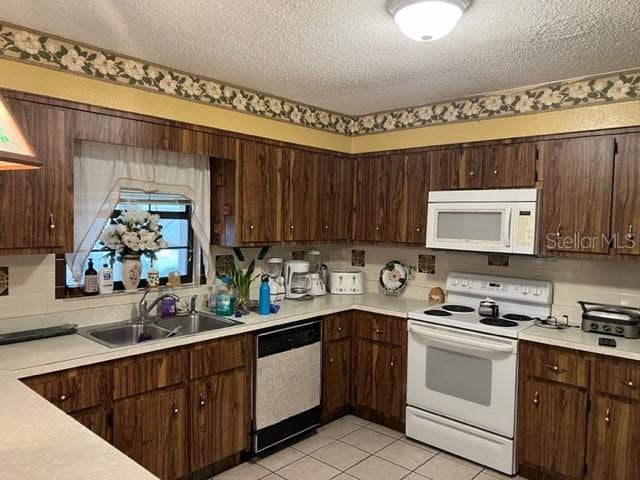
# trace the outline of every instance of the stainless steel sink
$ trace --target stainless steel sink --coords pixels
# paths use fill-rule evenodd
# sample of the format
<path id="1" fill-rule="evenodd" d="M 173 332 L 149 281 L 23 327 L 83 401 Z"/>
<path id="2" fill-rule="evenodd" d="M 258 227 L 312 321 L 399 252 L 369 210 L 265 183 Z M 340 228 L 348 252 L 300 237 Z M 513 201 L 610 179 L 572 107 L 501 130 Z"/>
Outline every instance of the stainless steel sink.
<path id="1" fill-rule="evenodd" d="M 148 341 L 163 339 L 168 335 L 169 331 L 152 324 L 125 324 L 121 323 L 97 327 L 93 327 L 86 329 L 79 329 L 79 333 L 86 337 L 109 347 L 115 347 L 133 345 Z"/>
<path id="2" fill-rule="evenodd" d="M 171 332 L 176 336 L 194 334 L 243 324 L 243 322 L 200 312 L 183 316 L 161 318 L 145 323 L 133 323 L 121 322 L 104 325 L 79 328 L 77 334 L 111 348 L 134 345 L 139 343 L 151 341 L 160 341 L 166 339 Z"/>
<path id="3" fill-rule="evenodd" d="M 180 327 L 175 335 L 181 335 L 192 334 L 229 327 L 243 324 L 243 322 L 223 317 L 198 312 L 185 316 L 179 316 L 163 318 L 156 320 L 155 324 L 170 331 Z"/>

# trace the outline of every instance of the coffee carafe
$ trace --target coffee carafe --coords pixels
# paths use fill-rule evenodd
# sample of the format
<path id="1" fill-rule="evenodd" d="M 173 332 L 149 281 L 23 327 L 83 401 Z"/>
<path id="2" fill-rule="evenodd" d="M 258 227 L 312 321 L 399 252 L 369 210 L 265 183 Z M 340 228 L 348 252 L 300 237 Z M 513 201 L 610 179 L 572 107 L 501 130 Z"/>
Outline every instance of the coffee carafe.
<path id="1" fill-rule="evenodd" d="M 289 299 L 298 299 L 306 296 L 311 293 L 311 281 L 309 271 L 309 262 L 302 260 L 290 260 L 285 263 L 285 297 Z"/>

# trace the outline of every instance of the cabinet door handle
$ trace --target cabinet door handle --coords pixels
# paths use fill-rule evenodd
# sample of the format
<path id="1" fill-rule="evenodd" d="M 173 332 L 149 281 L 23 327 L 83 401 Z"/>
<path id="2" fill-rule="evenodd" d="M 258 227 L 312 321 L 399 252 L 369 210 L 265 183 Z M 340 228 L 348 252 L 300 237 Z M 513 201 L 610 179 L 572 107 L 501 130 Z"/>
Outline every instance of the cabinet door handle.
<path id="1" fill-rule="evenodd" d="M 557 366 L 559 365 L 555 365 L 545 364 L 544 367 L 554 372 L 555 373 L 564 373 L 568 371 L 567 369 L 562 369 Z"/>
<path id="2" fill-rule="evenodd" d="M 59 398 L 60 401 L 66 401 L 69 397 L 69 396 L 65 394 L 61 394 Z"/>
<path id="3" fill-rule="evenodd" d="M 54 230 L 56 227 L 54 219 L 54 215 L 55 214 L 51 213 L 49 215 L 50 222 L 49 226 L 50 230 Z"/>
<path id="4" fill-rule="evenodd" d="M 375 231 L 379 231 L 380 230 L 379 226 L 376 226 L 375 229 Z"/>
<path id="5" fill-rule="evenodd" d="M 610 409 L 607 408 L 605 414 L 604 420 L 607 425 L 609 425 L 611 421 Z"/>
<path id="6" fill-rule="evenodd" d="M 416 232 L 420 232 L 421 230 L 420 226 L 419 228 L 418 226 L 416 229 Z"/>
<path id="7" fill-rule="evenodd" d="M 174 400 L 172 403 L 172 412 L 174 416 L 177 416 L 179 412 L 176 401 Z"/>
<path id="8" fill-rule="evenodd" d="M 475 174 L 476 173 L 472 170 L 470 171 L 469 172 L 469 176 L 473 177 Z"/>
<path id="9" fill-rule="evenodd" d="M 635 235 L 633 229 L 633 224 L 631 224 L 628 226 L 628 230 L 625 236 L 626 240 L 631 241 L 632 241 L 635 239 Z"/>
<path id="10" fill-rule="evenodd" d="M 324 227 L 325 230 L 328 230 L 329 229 L 329 225 L 325 224 Z"/>
<path id="11" fill-rule="evenodd" d="M 337 331 L 340 332 L 341 332 L 343 328 L 341 327 L 343 326 L 339 326 L 338 328 L 337 326 Z"/>
<path id="12" fill-rule="evenodd" d="M 199 395 L 199 404 L 201 407 L 206 405 L 206 400 L 203 394 L 201 392 Z"/>
<path id="13" fill-rule="evenodd" d="M 392 357 L 390 364 L 391 367 L 394 367 L 395 365 L 395 357 Z"/>
<path id="14" fill-rule="evenodd" d="M 632 388 L 636 387 L 635 383 L 634 382 L 630 380 L 626 381 L 622 380 L 619 380 L 619 384 L 620 383 L 630 388 Z"/>
<path id="15" fill-rule="evenodd" d="M 539 391 L 536 390 L 534 394 L 533 404 L 534 403 L 537 407 L 539 403 Z"/>
<path id="16" fill-rule="evenodd" d="M 254 225 L 250 223 L 249 225 L 249 229 L 252 230 L 254 229 Z"/>
<path id="17" fill-rule="evenodd" d="M 499 172 L 497 171 L 499 170 L 495 170 L 494 169 L 493 174 L 497 176 Z"/>
<path id="18" fill-rule="evenodd" d="M 294 225 L 290 225 L 290 230 L 294 230 Z"/>
<path id="19" fill-rule="evenodd" d="M 330 355 L 329 358 L 329 363 L 333 363 L 334 361 L 333 357 Z"/>
<path id="20" fill-rule="evenodd" d="M 374 328 L 374 332 L 377 334 L 383 334 L 386 332 L 383 330 L 381 330 L 377 328 Z"/>
<path id="21" fill-rule="evenodd" d="M 561 224 L 558 224 L 557 230 L 555 234 L 556 238 L 560 238 L 561 236 Z"/>

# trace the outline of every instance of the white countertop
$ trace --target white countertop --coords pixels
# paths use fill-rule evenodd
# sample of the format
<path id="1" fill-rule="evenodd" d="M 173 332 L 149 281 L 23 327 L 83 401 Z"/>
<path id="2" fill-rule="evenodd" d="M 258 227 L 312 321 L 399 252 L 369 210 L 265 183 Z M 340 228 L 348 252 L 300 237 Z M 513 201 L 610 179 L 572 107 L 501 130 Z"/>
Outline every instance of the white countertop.
<path id="1" fill-rule="evenodd" d="M 9 345 L 0 346 L 0 462 L 3 480 L 63 480 L 156 479 L 152 474 L 31 390 L 17 379 L 25 377 L 203 341 L 210 339 L 253 331 L 347 310 L 356 309 L 406 318 L 407 312 L 427 306 L 427 299 L 402 299 L 368 294 L 359 296 L 339 296 L 329 295 L 306 302 L 285 301 L 277 315 L 262 316 L 253 313 L 241 319 L 246 324 L 221 330 L 153 342 L 146 342 L 132 347 L 108 348 L 78 335 L 72 335 Z"/>
<path id="2" fill-rule="evenodd" d="M 241 319 L 245 324 L 220 330 L 154 342 L 146 342 L 132 347 L 108 348 L 78 335 L 72 335 L 10 345 L 0 346 L 0 462 L 3 480 L 57 480 L 103 480 L 156 479 L 153 475 L 20 382 L 20 378 L 111 360 L 119 358 L 277 326 L 352 309 L 406 318 L 408 312 L 427 307 L 427 301 L 420 299 L 384 297 L 372 293 L 359 296 L 338 296 L 330 295 L 305 302 L 285 301 L 277 315 L 261 316 L 254 313 Z M 552 330 L 533 326 L 521 333 L 520 339 L 608 355 L 640 360 L 640 340 L 617 339 L 618 348 L 601 347 L 597 345 L 599 335 L 585 333 L 575 328 L 564 330 Z"/>
<path id="3" fill-rule="evenodd" d="M 640 339 L 627 339 L 619 337 L 615 337 L 605 336 L 608 338 L 614 338 L 617 345 L 616 347 L 606 347 L 598 345 L 598 339 L 605 335 L 583 332 L 580 328 L 572 327 L 561 330 L 533 326 L 520 333 L 519 339 L 589 352 L 640 361 Z"/>

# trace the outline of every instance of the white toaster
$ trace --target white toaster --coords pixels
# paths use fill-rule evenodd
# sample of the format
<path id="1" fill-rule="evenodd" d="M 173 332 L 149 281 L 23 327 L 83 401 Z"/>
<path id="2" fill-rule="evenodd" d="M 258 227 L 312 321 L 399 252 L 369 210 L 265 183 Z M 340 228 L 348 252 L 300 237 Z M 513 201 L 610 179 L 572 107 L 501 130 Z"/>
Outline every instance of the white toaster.
<path id="1" fill-rule="evenodd" d="M 354 270 L 335 270 L 330 272 L 329 281 L 329 289 L 331 294 L 339 294 L 346 295 L 363 294 L 364 292 L 363 272 Z"/>

